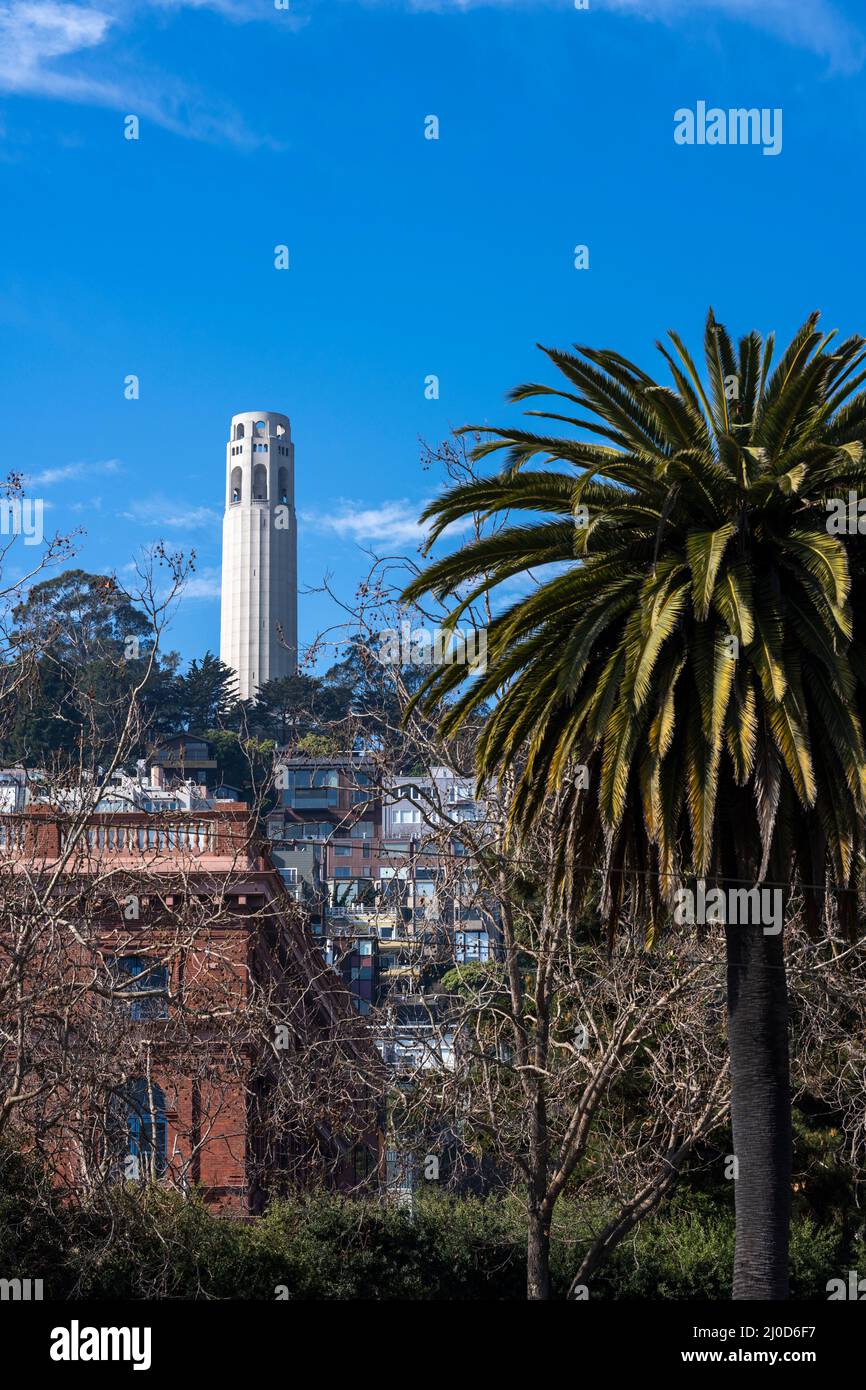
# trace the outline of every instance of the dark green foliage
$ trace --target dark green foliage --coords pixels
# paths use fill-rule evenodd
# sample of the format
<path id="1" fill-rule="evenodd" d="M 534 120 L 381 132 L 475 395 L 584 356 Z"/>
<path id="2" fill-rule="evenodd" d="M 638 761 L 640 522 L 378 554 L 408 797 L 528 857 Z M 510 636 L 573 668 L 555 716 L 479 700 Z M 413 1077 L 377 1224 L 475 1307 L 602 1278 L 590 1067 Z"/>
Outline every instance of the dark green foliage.
<path id="1" fill-rule="evenodd" d="M 0 1144 L 0 1276 L 10 1278 L 43 1278 L 46 1297 L 60 1296 L 65 1287 L 65 1270 L 71 1239 L 70 1211 L 63 1209 L 38 1164 L 21 1155 L 7 1143 Z"/>
<path id="2" fill-rule="evenodd" d="M 321 714 L 320 705 L 321 682 L 313 677 L 297 674 L 268 681 L 261 689 L 250 719 L 251 727 L 284 744 L 298 740 L 310 732 Z"/>
<path id="3" fill-rule="evenodd" d="M 205 732 L 207 739 L 214 744 L 214 755 L 218 765 L 221 781 L 229 786 L 247 790 L 254 794 L 266 784 L 273 771 L 273 743 L 238 733 L 233 730 L 207 728 Z"/>
<path id="4" fill-rule="evenodd" d="M 51 1193 L 35 1165 L 0 1146 L 0 1239 L 5 1277 L 43 1278 L 46 1298 L 275 1300 L 279 1287 L 290 1300 L 522 1300 L 525 1296 L 525 1212 L 516 1197 L 458 1199 L 430 1190 L 417 1197 L 414 1214 L 399 1206 L 326 1194 L 274 1203 L 262 1219 L 248 1221 L 210 1215 L 197 1200 L 157 1188 L 117 1187 L 106 1202 L 89 1207 L 63 1206 Z M 728 1184 L 706 1193 L 682 1187 L 671 1203 L 618 1248 L 590 1281 L 590 1299 L 727 1299 L 733 1258 L 733 1208 Z M 856 1223 L 842 1221 L 837 1211 L 825 1225 L 803 1211 L 794 1221 L 791 1251 L 792 1297 L 825 1300 L 827 1280 L 856 1265 Z M 553 1297 L 563 1298 L 601 1213 L 569 1198 L 562 1205 L 552 1234 Z"/>
<path id="5" fill-rule="evenodd" d="M 14 715 L 4 725 L 0 754 L 4 761 L 49 767 L 64 759 L 82 760 L 85 765 L 97 765 L 113 752 L 128 716 L 130 691 L 143 680 L 153 647 L 153 635 L 146 619 L 113 578 L 72 569 L 32 587 L 25 601 L 14 608 L 13 656 L 23 678 L 17 683 L 15 670 L 9 673 L 18 694 Z M 159 669 L 163 682 L 172 677 L 178 658 L 171 653 Z"/>
<path id="6" fill-rule="evenodd" d="M 152 645 L 152 634 L 146 619 L 110 576 L 88 574 L 81 570 L 68 570 L 57 576 L 34 585 L 23 602 L 14 609 L 13 616 L 23 648 L 41 652 L 47 647 L 57 659 L 71 666 L 81 666 L 112 654 L 121 655 L 128 637 L 138 638 L 141 653 L 148 651 Z"/>
<path id="7" fill-rule="evenodd" d="M 170 694 L 176 729 L 186 729 L 196 732 L 213 727 L 225 727 L 230 720 L 236 700 L 236 677 L 234 672 L 211 653 L 206 651 L 200 662 L 194 658 L 184 676 L 177 679 Z"/>
<path id="8" fill-rule="evenodd" d="M 111 756 L 128 715 L 132 691 L 143 681 L 153 650 L 153 633 L 146 618 L 112 577 L 71 570 L 36 585 L 14 612 L 13 654 L 18 669 L 27 676 L 17 687 L 16 707 L 5 713 L 0 735 L 0 763 L 57 768 L 70 761 L 94 767 Z M 140 697 L 141 735 L 128 760 L 146 756 L 156 740 L 183 731 L 206 733 L 217 742 L 221 779 L 247 789 L 260 782 L 264 756 L 274 744 L 315 752 L 327 738 L 330 751 L 345 751 L 360 733 L 365 737 L 399 725 L 399 711 L 381 665 L 366 646 L 349 642 L 345 657 L 321 676 L 297 674 L 267 682 L 255 702 L 237 700 L 235 674 L 208 650 L 180 675 L 178 654 L 158 652 Z"/>
<path id="9" fill-rule="evenodd" d="M 589 1282 L 589 1299 L 682 1300 L 726 1301 L 730 1296 L 734 1250 L 733 1203 L 723 1205 L 693 1193 L 678 1194 L 667 1209 L 640 1227 L 637 1233 L 617 1247 Z M 835 1227 L 820 1228 L 808 1216 L 792 1223 L 790 1254 L 791 1299 L 826 1300 L 826 1282 L 846 1268 L 839 1229 Z M 567 1285 L 569 1272 L 568 1244 L 554 1241 L 552 1259 L 555 1288 Z"/>

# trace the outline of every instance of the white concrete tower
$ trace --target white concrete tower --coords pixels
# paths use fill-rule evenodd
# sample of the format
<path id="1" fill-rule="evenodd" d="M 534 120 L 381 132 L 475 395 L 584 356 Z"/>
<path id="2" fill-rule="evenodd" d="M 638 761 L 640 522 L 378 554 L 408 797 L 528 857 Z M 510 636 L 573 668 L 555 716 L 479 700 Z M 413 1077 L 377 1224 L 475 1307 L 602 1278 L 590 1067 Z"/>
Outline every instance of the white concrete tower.
<path id="1" fill-rule="evenodd" d="M 220 660 L 236 671 L 239 697 L 249 700 L 267 680 L 291 674 L 297 669 L 297 542 L 294 503 L 294 456 L 288 416 L 260 410 L 233 415 L 226 457 L 226 498 L 223 528 Z"/>

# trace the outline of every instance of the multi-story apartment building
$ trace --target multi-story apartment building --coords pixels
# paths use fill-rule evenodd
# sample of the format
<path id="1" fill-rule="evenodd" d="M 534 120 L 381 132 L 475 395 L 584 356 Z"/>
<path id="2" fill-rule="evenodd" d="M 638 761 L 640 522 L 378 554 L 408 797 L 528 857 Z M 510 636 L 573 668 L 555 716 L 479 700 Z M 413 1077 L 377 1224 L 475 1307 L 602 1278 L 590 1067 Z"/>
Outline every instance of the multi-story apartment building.
<path id="1" fill-rule="evenodd" d="M 369 898 L 376 880 L 374 849 L 381 835 L 381 792 L 374 762 L 362 755 L 318 758 L 292 757 L 280 761 L 275 780 L 280 801 L 268 817 L 268 831 L 272 854 L 289 892 L 303 902 L 326 963 L 333 966 L 345 981 L 360 1013 L 367 1013 L 376 1001 L 376 956 L 370 935 L 343 932 L 344 923 L 335 908 L 342 894 L 358 895 L 357 884 L 367 885 Z"/>
<path id="2" fill-rule="evenodd" d="M 484 827 L 486 808 L 475 797 L 472 781 L 443 767 L 433 767 L 428 775 L 391 778 L 384 801 L 383 826 L 383 849 L 393 857 L 404 844 L 413 870 L 407 877 L 412 884 L 413 907 L 435 914 L 449 926 L 454 962 L 486 961 L 490 956 L 492 919 L 484 910 L 467 837 L 461 837 L 461 826 Z"/>
<path id="3" fill-rule="evenodd" d="M 393 1067 L 421 1065 L 448 1052 L 449 1043 L 438 1028 L 436 981 L 452 964 L 489 959 L 496 918 L 485 906 L 461 826 L 482 821 L 485 808 L 475 800 L 470 782 L 439 766 L 426 775 L 382 779 L 372 758 L 349 755 L 331 758 L 286 758 L 277 772 L 282 801 L 268 819 L 273 855 L 293 893 L 305 904 L 325 959 L 340 972 L 362 1015 L 375 1009 L 377 1037 L 383 1057 Z"/>
<path id="4" fill-rule="evenodd" d="M 187 810 L 212 807 L 222 802 L 236 802 L 242 799 L 237 789 L 221 785 L 213 743 L 186 732 L 159 741 L 149 758 L 139 760 L 134 773 L 119 768 L 109 779 L 96 810 Z M 72 782 L 49 776 L 44 769 L 18 768 L 0 769 L 0 814 L 19 812 L 32 805 L 49 804 L 71 807 L 92 803 L 97 774 L 85 773 Z"/>
<path id="5" fill-rule="evenodd" d="M 439 981 L 451 966 L 488 960 L 496 949 L 497 916 L 479 881 L 472 848 L 490 834 L 486 807 L 475 798 L 472 782 L 441 766 L 422 774 L 383 778 L 373 757 L 347 756 L 328 758 L 284 758 L 277 773 L 280 802 L 268 819 L 273 854 L 288 884 L 309 915 L 325 961 L 340 973 L 360 1014 L 369 1017 L 375 1042 L 392 1081 L 401 1089 L 410 1088 L 419 1069 L 451 1067 L 457 1043 Z M 381 1171 L 385 1189 L 394 1200 L 409 1201 L 419 1178 L 418 1155 L 403 1147 L 386 1115 L 387 1146 Z"/>
<path id="6" fill-rule="evenodd" d="M 189 732 L 183 732 L 162 739 L 158 742 L 146 764 L 149 770 L 151 782 L 154 787 L 164 787 L 174 782 L 192 783 L 212 791 L 216 788 L 218 780 L 218 768 L 214 745 L 202 736 Z"/>

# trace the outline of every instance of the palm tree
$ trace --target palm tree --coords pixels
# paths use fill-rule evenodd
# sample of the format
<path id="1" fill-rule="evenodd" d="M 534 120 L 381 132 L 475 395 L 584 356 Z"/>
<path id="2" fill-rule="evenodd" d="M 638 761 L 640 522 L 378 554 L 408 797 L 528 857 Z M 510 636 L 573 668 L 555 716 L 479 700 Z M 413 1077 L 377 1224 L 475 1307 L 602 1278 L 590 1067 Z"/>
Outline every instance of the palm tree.
<path id="1" fill-rule="evenodd" d="M 457 664 L 435 670 L 422 693 L 429 708 L 446 706 L 441 730 L 449 736 L 489 704 L 477 758 L 481 778 L 517 770 L 513 830 L 520 835 L 552 794 L 563 807 L 562 864 L 570 894 L 585 895 L 601 871 L 606 927 L 614 931 L 627 884 L 637 894 L 651 940 L 685 881 L 737 887 L 741 901 L 754 885 L 801 893 L 808 927 L 818 933 L 834 898 L 841 927 L 852 927 L 861 878 L 866 779 L 863 728 L 866 651 L 854 618 L 866 600 L 856 538 L 830 533 L 828 501 L 866 490 L 865 339 L 822 334 L 812 314 L 774 365 L 774 340 L 751 332 L 734 345 L 711 311 L 706 322 L 703 378 L 678 334 L 658 346 L 674 382 L 664 386 L 615 351 L 543 349 L 566 383 L 520 386 L 510 399 L 556 396 L 560 410 L 528 412 L 572 431 L 546 436 L 515 428 L 482 430 L 476 458 L 507 450 L 501 473 L 454 488 L 428 505 L 429 548 L 446 526 L 478 514 L 498 521 L 498 530 L 430 564 L 405 592 L 409 601 L 431 592 L 449 602 L 451 622 L 502 583 L 552 565 L 531 593 L 501 610 L 488 628 L 486 673 L 473 679 Z M 791 1115 L 783 938 L 755 916 L 738 926 L 725 914 L 737 1230 L 733 1297 L 786 1298 L 791 1156 Z M 526 468 L 535 458 L 556 466 Z"/>

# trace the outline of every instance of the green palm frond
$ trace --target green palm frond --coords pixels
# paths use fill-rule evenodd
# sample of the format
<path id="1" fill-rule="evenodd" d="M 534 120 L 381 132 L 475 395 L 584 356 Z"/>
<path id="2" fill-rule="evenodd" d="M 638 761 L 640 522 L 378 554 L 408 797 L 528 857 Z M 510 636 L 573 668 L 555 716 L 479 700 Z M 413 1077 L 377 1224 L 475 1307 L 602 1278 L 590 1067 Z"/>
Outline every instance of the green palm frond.
<path id="1" fill-rule="evenodd" d="M 406 590 L 410 602 L 432 593 L 448 601 L 452 623 L 482 594 L 495 600 L 500 586 L 555 561 L 558 571 L 499 612 L 488 629 L 488 671 L 472 678 L 455 666 L 432 671 L 416 699 L 438 714 L 448 737 L 480 715 L 479 779 L 516 770 L 515 832 L 526 826 L 577 762 L 593 768 L 594 783 L 575 803 L 568 861 L 601 853 L 641 872 L 655 864 L 657 907 L 678 874 L 717 872 L 733 843 L 744 877 L 766 875 L 769 865 L 814 864 L 809 844 L 819 845 L 831 888 L 848 889 L 863 869 L 866 804 L 866 639 L 866 537 L 829 532 L 828 503 L 866 486 L 866 340 L 854 335 L 839 344 L 811 314 L 778 358 L 772 338 L 749 332 L 735 343 L 711 311 L 706 319 L 702 370 L 675 331 L 657 345 L 671 381 L 663 382 L 609 348 L 542 349 L 563 383 L 518 386 L 511 400 L 553 399 L 551 409 L 529 412 L 561 427 L 561 435 L 512 428 L 481 429 L 475 458 L 506 454 L 505 470 L 436 497 L 424 511 L 432 542 L 471 520 L 492 523 L 492 534 L 456 548 L 428 565 Z"/>

